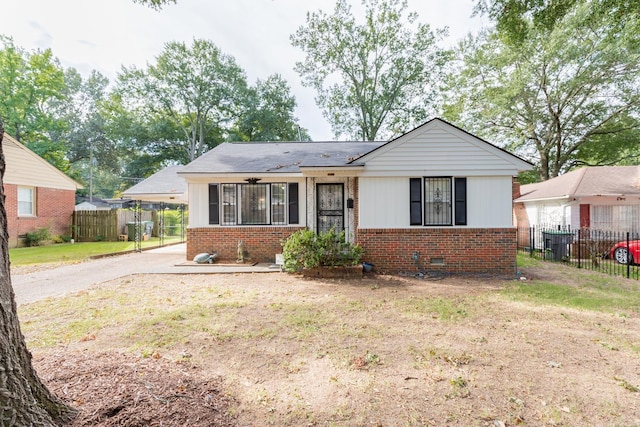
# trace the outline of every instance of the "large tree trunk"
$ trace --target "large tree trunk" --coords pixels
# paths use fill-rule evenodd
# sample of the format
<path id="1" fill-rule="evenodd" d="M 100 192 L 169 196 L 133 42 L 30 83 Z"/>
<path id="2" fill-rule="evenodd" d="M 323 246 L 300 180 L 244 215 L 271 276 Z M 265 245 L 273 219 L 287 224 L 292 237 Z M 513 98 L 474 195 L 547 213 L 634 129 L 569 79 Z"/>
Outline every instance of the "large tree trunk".
<path id="1" fill-rule="evenodd" d="M 50 426 L 62 423 L 72 418 L 76 412 L 52 394 L 39 379 L 32 365 L 32 358 L 20 329 L 15 298 L 10 277 L 10 265 L 8 251 L 8 234 L 3 181 L 5 169 L 5 161 L 2 149 L 2 141 L 4 134 L 3 124 L 0 119 L 0 251 L 2 255 L 0 262 L 0 426 Z"/>

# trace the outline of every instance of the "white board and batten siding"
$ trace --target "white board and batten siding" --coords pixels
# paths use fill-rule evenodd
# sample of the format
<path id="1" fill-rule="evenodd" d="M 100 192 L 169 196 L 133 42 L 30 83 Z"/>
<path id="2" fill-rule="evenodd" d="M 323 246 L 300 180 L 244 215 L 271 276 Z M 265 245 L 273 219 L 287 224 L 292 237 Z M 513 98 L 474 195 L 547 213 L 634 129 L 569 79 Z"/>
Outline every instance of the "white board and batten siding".
<path id="1" fill-rule="evenodd" d="M 209 218 L 209 202 L 208 183 L 188 183 L 188 192 L 190 196 L 189 202 L 188 221 L 189 227 L 203 227 L 208 226 Z"/>
<path id="2" fill-rule="evenodd" d="M 360 228 L 416 228 L 410 225 L 409 200 L 409 177 L 367 177 L 360 178 L 359 187 L 360 192 L 359 211 Z M 471 228 L 499 228 L 512 226 L 512 220 L 511 177 L 494 176 L 492 177 L 467 177 L 467 225 L 460 227 Z"/>

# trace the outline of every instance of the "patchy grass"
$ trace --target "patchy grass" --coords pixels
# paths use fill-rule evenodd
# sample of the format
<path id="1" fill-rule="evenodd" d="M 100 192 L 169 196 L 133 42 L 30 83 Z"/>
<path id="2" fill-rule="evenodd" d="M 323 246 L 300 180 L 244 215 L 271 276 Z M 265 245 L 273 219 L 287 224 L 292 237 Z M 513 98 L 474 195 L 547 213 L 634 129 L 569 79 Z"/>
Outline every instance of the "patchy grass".
<path id="1" fill-rule="evenodd" d="M 535 280 L 448 277 L 435 281 L 382 275 L 360 280 L 304 280 L 287 274 L 145 275 L 119 279 L 77 294 L 19 306 L 23 332 L 36 359 L 75 354 L 133 353 L 145 361 L 166 360 L 185 366 L 201 381 L 222 377 L 226 393 L 239 403 L 229 409 L 242 425 L 452 425 L 634 425 L 640 417 L 636 404 L 640 379 L 637 369 L 640 341 L 638 284 L 561 266 L 543 264 L 524 268 L 522 274 Z M 73 366 L 55 367 L 50 368 L 69 370 L 68 378 L 74 378 Z"/>
<path id="2" fill-rule="evenodd" d="M 606 312 L 619 312 L 636 313 L 640 312 L 640 294 L 637 283 L 622 283 L 617 279 L 599 274 L 589 272 L 580 275 L 580 284 L 575 285 L 558 283 L 552 283 L 542 280 L 535 280 L 515 283 L 507 287 L 502 291 L 503 295 L 517 300 L 533 302 L 539 304 L 550 304 L 584 310 L 592 310 Z"/>
<path id="3" fill-rule="evenodd" d="M 410 298 L 397 301 L 399 312 L 409 317 L 421 317 L 429 313 L 433 318 L 448 322 L 456 322 L 469 316 L 468 312 L 470 309 L 465 297 L 451 298 Z"/>
<path id="4" fill-rule="evenodd" d="M 517 264 L 518 268 L 538 267 L 544 262 L 538 258 L 531 256 L 527 253 L 517 252 Z"/>

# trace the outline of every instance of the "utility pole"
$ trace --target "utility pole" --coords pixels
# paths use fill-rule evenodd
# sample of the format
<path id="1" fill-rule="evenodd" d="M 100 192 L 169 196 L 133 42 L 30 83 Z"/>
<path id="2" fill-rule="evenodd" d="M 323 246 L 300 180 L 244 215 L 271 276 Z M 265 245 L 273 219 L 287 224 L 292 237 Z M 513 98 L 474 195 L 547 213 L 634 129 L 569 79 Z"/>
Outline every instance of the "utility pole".
<path id="1" fill-rule="evenodd" d="M 90 173 L 89 194 L 89 202 L 91 203 L 93 200 L 93 169 L 96 164 L 96 160 L 94 156 L 94 147 L 93 140 L 90 144 Z"/>

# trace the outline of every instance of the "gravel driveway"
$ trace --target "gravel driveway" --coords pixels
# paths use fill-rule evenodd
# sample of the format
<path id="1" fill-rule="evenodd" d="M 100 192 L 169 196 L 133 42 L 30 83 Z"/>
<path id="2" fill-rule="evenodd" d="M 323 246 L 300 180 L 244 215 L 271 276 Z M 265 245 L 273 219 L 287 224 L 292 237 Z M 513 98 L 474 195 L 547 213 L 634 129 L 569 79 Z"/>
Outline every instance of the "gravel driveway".
<path id="1" fill-rule="evenodd" d="M 46 269 L 25 274 L 15 274 L 12 269 L 11 279 L 18 306 L 50 297 L 56 297 L 86 289 L 93 285 L 133 274 L 201 274 L 247 272 L 260 272 L 279 271 L 266 264 L 258 264 L 254 266 L 241 265 L 237 266 L 221 265 L 196 265 L 186 262 L 186 244 L 180 244 L 149 250 L 106 257 L 73 264 L 66 264 L 56 268 Z"/>

